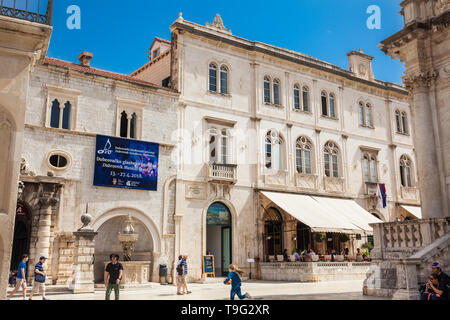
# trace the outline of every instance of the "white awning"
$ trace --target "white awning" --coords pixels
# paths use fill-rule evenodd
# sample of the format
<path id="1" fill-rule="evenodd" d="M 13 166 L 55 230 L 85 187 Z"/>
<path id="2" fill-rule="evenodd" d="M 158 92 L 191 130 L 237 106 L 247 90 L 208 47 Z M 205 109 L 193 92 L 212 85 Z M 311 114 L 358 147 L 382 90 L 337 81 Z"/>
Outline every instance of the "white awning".
<path id="1" fill-rule="evenodd" d="M 407 211 L 418 219 L 422 219 L 422 216 L 421 207 L 413 206 L 401 205 L 402 208 Z"/>
<path id="2" fill-rule="evenodd" d="M 372 229 L 368 223 L 381 223 L 381 221 L 365 210 L 352 200 L 329 198 L 304 195 L 262 191 L 261 193 L 270 200 L 293 217 L 303 223 L 310 227 L 313 232 L 330 232 L 354 234 L 367 233 L 371 233 Z"/>

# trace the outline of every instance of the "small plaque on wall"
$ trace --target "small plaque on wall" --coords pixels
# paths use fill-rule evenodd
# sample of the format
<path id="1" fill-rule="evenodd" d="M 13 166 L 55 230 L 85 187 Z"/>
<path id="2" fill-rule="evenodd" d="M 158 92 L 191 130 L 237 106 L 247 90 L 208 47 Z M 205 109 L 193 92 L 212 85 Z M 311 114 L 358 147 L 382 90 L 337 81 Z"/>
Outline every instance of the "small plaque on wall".
<path id="1" fill-rule="evenodd" d="M 191 183 L 186 185 L 186 198 L 191 199 L 197 199 L 206 200 L 207 195 L 206 194 L 206 185 L 201 183 Z"/>

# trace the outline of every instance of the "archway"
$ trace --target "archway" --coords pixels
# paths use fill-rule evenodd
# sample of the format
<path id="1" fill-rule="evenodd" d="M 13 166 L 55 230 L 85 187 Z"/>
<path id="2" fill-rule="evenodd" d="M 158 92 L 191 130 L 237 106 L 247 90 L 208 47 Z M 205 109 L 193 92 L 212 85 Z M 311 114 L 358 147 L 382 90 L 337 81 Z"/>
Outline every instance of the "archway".
<path id="1" fill-rule="evenodd" d="M 207 253 L 214 255 L 215 275 L 218 276 L 226 275 L 228 271 L 228 267 L 232 262 L 232 216 L 228 207 L 221 202 L 215 202 L 208 207 L 206 218 L 206 243 Z"/>
<path id="2" fill-rule="evenodd" d="M 103 281 L 104 273 L 104 265 L 105 261 L 109 261 L 109 255 L 112 253 L 117 253 L 122 258 L 123 249 L 118 239 L 118 235 L 122 228 L 126 215 L 121 215 L 112 217 L 101 224 L 101 225 L 97 230 L 98 233 L 95 239 L 94 264 L 94 281 L 98 283 Z M 133 216 L 135 232 L 139 233 L 139 238 L 135 244 L 132 259 L 134 261 L 153 261 L 154 246 L 152 236 L 150 232 L 143 222 Z"/>
<path id="3" fill-rule="evenodd" d="M 32 219 L 31 211 L 28 206 L 24 204 L 19 202 L 17 204 L 15 222 L 13 241 L 13 245 L 11 255 L 10 270 L 16 270 L 24 254 L 29 254 L 31 237 Z"/>
<path id="4" fill-rule="evenodd" d="M 276 208 L 270 208 L 264 211 L 264 256 L 268 261 L 268 256 L 271 256 L 282 255 L 283 241 L 283 222 L 281 214 Z"/>

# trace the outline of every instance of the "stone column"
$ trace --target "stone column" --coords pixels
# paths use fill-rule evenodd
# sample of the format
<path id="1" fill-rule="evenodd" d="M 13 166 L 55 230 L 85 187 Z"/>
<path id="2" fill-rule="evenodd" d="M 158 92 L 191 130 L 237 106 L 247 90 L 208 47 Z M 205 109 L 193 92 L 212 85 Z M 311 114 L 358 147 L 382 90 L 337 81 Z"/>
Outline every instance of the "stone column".
<path id="1" fill-rule="evenodd" d="M 74 232 L 75 240 L 74 270 L 72 288 L 73 293 L 95 293 L 94 280 L 93 262 L 94 248 L 94 237 L 98 234 L 94 230 L 88 227 L 88 225 L 93 218 L 88 214 L 83 214 L 81 218 L 84 225 L 78 231 Z"/>
<path id="2" fill-rule="evenodd" d="M 423 219 L 442 217 L 446 215 L 443 206 L 443 196 L 439 172 L 438 159 L 435 136 L 434 124 L 429 100 L 428 87 L 429 82 L 432 81 L 433 75 L 425 75 L 405 77 L 405 85 L 410 89 L 410 93 L 413 100 L 412 106 L 413 116 L 412 118 L 414 122 L 410 132 L 414 129 L 414 144 L 416 149 L 417 161 L 417 171 L 419 176 L 417 180 L 419 185 Z"/>
<path id="3" fill-rule="evenodd" d="M 42 193 L 39 199 L 40 206 L 39 213 L 39 228 L 37 234 L 37 241 L 35 249 L 35 257 L 31 257 L 34 262 L 39 261 L 39 257 L 42 256 L 49 258 L 50 252 L 51 223 L 52 211 L 52 207 L 58 203 L 58 198 L 54 197 L 54 193 Z M 51 270 L 50 259 L 48 260 L 46 268 L 47 272 L 46 283 L 51 284 L 52 282 L 52 275 L 47 271 Z"/>

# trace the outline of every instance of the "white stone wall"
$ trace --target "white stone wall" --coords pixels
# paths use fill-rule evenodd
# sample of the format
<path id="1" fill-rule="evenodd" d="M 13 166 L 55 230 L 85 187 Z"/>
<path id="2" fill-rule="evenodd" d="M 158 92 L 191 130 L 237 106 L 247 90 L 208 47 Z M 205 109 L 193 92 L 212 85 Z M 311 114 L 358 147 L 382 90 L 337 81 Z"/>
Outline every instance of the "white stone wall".
<path id="1" fill-rule="evenodd" d="M 131 214 L 145 224 L 152 238 L 152 249 L 156 252 L 154 268 L 156 274 L 160 255 L 163 260 L 173 256 L 164 250 L 166 246 L 162 237 L 163 201 L 164 184 L 168 178 L 176 173 L 176 166 L 172 159 L 173 143 L 171 136 L 177 125 L 176 105 L 178 100 L 176 94 L 164 91 L 145 88 L 93 76 L 86 77 L 74 74 L 68 75 L 62 70 L 52 67 L 41 67 L 36 70 L 31 79 L 30 90 L 25 123 L 26 125 L 22 157 L 26 159 L 30 169 L 38 176 L 46 176 L 50 170 L 55 177 L 65 179 L 58 211 L 59 213 L 54 233 L 72 232 L 81 227 L 80 215 L 85 212 L 87 203 L 89 212 L 93 217 L 92 225 L 96 229 L 109 219 L 119 215 Z M 93 186 L 96 134 L 115 136 L 116 130 L 116 110 L 119 103 L 117 99 L 134 101 L 142 104 L 142 140 L 152 142 L 160 143 L 158 182 L 157 191 L 144 191 L 97 187 Z M 76 127 L 69 131 L 50 128 L 45 128 L 45 118 L 47 103 L 47 85 L 80 91 L 76 111 Z M 66 171 L 53 170 L 48 164 L 47 154 L 55 150 L 65 151 L 70 157 L 71 165 Z"/>

